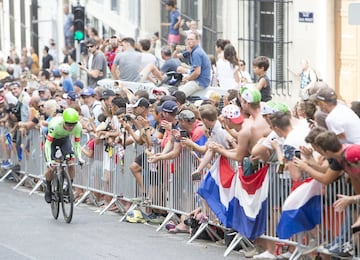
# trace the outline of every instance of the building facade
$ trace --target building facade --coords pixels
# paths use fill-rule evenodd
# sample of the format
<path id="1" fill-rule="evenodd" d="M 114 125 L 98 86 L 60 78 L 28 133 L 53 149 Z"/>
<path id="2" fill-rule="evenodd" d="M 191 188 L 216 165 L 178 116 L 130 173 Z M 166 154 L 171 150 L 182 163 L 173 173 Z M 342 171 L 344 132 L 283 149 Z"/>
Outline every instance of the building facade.
<path id="1" fill-rule="evenodd" d="M 237 49 L 239 57 L 247 62 L 250 73 L 252 69 L 252 59 L 260 54 L 270 57 L 271 65 L 268 73 L 272 81 L 274 99 L 293 100 L 298 99 L 299 87 L 299 79 L 292 71 L 301 72 L 301 59 L 307 59 L 320 78 L 336 89 L 347 102 L 360 98 L 360 82 L 358 78 L 360 74 L 360 56 L 357 43 L 360 36 L 359 25 L 351 25 L 348 21 L 349 5 L 356 3 L 360 4 L 360 0 L 336 0 L 332 1 L 292 0 L 277 1 L 261 0 L 177 0 L 177 5 L 185 21 L 196 20 L 202 30 L 202 47 L 210 54 L 215 52 L 215 39 L 220 38 L 229 39 Z M 104 38 L 116 34 L 120 36 L 130 36 L 138 39 L 152 36 L 154 32 L 160 32 L 162 43 L 166 42 L 167 27 L 159 24 L 169 21 L 169 15 L 165 8 L 165 0 L 82 0 L 78 1 L 60 0 L 55 1 L 39 0 L 0 0 L 0 37 L 0 48 L 4 57 L 11 46 L 19 51 L 21 47 L 33 45 L 41 49 L 52 37 L 58 43 L 57 47 L 60 55 L 63 41 L 63 5 L 80 3 L 86 7 L 86 24 L 94 26 Z"/>

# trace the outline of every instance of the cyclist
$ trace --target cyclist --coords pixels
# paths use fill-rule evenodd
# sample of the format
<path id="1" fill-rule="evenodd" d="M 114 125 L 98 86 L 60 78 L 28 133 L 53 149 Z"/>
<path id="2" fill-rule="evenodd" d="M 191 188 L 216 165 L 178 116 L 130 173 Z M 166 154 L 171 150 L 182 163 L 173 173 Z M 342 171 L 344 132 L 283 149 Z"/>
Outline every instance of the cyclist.
<path id="1" fill-rule="evenodd" d="M 67 162 L 75 160 L 74 155 L 78 158 L 81 165 L 84 161 L 81 157 L 80 144 L 80 139 L 82 131 L 82 127 L 80 122 L 78 122 L 79 118 L 79 114 L 75 109 L 71 108 L 66 108 L 63 112 L 62 118 L 61 116 L 54 117 L 49 123 L 48 128 L 48 132 L 44 147 L 45 149 L 45 156 L 47 163 L 48 168 L 45 174 L 46 183 L 45 200 L 47 203 L 51 203 L 51 181 L 53 178 L 54 171 L 56 167 L 54 165 L 55 154 L 56 150 L 55 147 L 59 146 L 62 154 Z M 75 165 L 70 165 L 68 169 L 71 181 L 72 182 L 75 175 Z M 73 147 L 70 139 L 70 135 L 74 135 L 74 145 Z"/>

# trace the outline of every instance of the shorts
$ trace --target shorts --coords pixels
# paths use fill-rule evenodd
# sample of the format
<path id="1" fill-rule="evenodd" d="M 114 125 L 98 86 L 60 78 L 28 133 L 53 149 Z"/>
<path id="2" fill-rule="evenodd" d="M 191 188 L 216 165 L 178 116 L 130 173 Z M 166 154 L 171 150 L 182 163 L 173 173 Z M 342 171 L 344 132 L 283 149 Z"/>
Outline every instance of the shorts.
<path id="1" fill-rule="evenodd" d="M 143 161 L 144 153 L 142 153 L 136 157 L 134 161 L 135 163 L 142 167 L 143 165 Z"/>
<path id="2" fill-rule="evenodd" d="M 173 43 L 179 44 L 180 42 L 180 37 L 181 39 L 180 35 L 168 34 L 168 45 L 171 45 Z"/>
<path id="3" fill-rule="evenodd" d="M 65 157 L 70 156 L 70 158 L 74 157 L 74 152 L 73 147 L 69 136 L 64 138 L 58 139 L 54 139 L 54 140 L 51 145 L 51 159 L 53 160 L 57 159 L 55 156 L 56 151 L 57 151 L 56 147 L 58 146 L 64 158 Z"/>

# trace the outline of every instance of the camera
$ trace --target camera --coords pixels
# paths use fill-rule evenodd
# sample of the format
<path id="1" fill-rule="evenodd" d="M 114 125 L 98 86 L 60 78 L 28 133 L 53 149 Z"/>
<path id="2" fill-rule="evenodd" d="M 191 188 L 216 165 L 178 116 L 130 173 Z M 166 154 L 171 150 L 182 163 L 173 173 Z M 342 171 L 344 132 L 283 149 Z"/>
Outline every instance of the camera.
<path id="1" fill-rule="evenodd" d="M 184 138 L 188 138 L 189 136 L 187 131 L 185 130 L 180 130 L 180 136 Z"/>
<path id="2" fill-rule="evenodd" d="M 301 152 L 298 150 L 296 150 L 295 153 L 295 157 L 299 158 L 300 160 L 301 158 Z"/>
<path id="3" fill-rule="evenodd" d="M 123 116 L 123 121 L 130 121 L 131 120 L 131 116 L 126 114 L 126 115 Z"/>

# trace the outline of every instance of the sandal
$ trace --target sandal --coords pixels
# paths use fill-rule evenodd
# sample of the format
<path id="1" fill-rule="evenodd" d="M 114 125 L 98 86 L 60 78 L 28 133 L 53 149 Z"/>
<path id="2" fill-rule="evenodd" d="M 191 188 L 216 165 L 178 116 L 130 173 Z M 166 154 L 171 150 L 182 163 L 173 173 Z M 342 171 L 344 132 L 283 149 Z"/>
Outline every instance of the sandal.
<path id="1" fill-rule="evenodd" d="M 173 234 L 182 233 L 188 233 L 188 234 L 190 233 L 189 230 L 184 230 L 177 227 L 176 227 L 172 229 L 167 230 L 169 231 L 168 232 Z"/>

